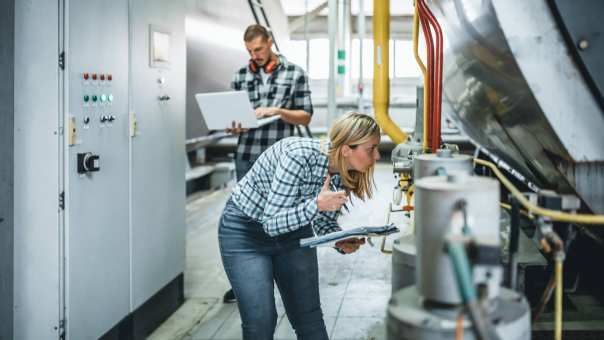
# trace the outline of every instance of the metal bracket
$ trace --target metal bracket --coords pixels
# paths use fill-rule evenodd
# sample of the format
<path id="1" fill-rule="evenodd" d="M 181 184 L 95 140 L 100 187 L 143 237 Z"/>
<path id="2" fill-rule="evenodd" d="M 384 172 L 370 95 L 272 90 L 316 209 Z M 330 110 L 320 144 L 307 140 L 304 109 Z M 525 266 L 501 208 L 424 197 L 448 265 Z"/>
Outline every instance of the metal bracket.
<path id="1" fill-rule="evenodd" d="M 63 50 L 59 55 L 59 68 L 62 70 L 66 69 L 65 68 L 65 53 Z"/>
<path id="2" fill-rule="evenodd" d="M 65 319 L 61 319 L 60 321 L 59 319 L 59 329 L 60 331 L 59 336 L 59 340 L 65 340 L 66 338 L 66 321 Z"/>
<path id="3" fill-rule="evenodd" d="M 59 195 L 59 208 L 62 210 L 66 209 L 65 208 L 65 193 L 63 190 Z"/>

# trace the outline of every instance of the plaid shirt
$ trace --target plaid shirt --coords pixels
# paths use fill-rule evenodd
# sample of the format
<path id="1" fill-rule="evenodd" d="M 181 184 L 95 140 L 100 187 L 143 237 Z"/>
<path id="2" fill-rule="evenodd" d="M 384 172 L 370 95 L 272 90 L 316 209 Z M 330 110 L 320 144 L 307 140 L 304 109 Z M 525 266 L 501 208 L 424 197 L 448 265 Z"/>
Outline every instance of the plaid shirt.
<path id="1" fill-rule="evenodd" d="M 230 87 L 234 90 L 246 90 L 253 108 L 264 107 L 276 107 L 294 110 L 303 110 L 312 115 L 313 111 L 310 95 L 310 90 L 306 73 L 298 66 L 287 61 L 285 57 L 278 55 L 279 63 L 275 70 L 270 74 L 267 80 L 267 92 L 262 91 L 262 78 L 260 74 L 251 72 L 248 66 L 242 68 L 234 74 Z M 235 157 L 238 160 L 255 161 L 266 149 L 279 140 L 294 135 L 294 126 L 280 119 L 273 122 L 241 134 L 239 138 Z"/>
<path id="2" fill-rule="evenodd" d="M 232 200 L 246 215 L 261 223 L 266 233 L 271 236 L 281 235 L 311 224 L 316 234 L 322 235 L 341 230 L 336 220 L 341 211 L 323 212 L 318 211 L 316 199 L 321 190 L 328 171 L 328 157 L 321 149 L 321 142 L 317 139 L 290 137 L 276 143 L 260 156 L 248 173 L 237 184 L 233 191 Z M 331 184 L 332 190 L 343 190 L 340 175 L 331 175 Z"/>

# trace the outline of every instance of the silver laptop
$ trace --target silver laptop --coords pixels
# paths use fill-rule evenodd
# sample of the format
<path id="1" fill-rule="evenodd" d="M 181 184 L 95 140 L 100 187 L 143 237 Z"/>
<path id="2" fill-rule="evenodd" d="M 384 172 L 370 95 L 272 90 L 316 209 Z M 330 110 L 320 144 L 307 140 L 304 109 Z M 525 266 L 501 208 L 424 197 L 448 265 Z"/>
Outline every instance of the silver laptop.
<path id="1" fill-rule="evenodd" d="M 198 93 L 195 97 L 207 127 L 211 130 L 222 130 L 232 127 L 232 121 L 241 123 L 242 128 L 256 128 L 274 121 L 280 118 L 280 116 L 274 116 L 257 119 L 254 110 L 251 105 L 248 95 L 246 91 L 228 91 L 224 92 Z"/>

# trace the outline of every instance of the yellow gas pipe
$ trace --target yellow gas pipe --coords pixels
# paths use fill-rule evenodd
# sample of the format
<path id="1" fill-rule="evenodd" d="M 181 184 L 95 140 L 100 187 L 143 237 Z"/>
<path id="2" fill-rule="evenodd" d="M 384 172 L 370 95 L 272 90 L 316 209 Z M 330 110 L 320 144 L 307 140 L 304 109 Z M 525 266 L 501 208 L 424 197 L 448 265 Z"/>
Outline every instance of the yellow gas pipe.
<path id="1" fill-rule="evenodd" d="M 407 139 L 407 135 L 392 121 L 388 114 L 389 98 L 389 37 L 390 23 L 389 0 L 374 0 L 373 30 L 374 36 L 374 67 L 373 90 L 373 102 L 375 117 L 379 125 L 382 129 L 392 140 L 395 144 L 399 144 L 403 142 Z"/>

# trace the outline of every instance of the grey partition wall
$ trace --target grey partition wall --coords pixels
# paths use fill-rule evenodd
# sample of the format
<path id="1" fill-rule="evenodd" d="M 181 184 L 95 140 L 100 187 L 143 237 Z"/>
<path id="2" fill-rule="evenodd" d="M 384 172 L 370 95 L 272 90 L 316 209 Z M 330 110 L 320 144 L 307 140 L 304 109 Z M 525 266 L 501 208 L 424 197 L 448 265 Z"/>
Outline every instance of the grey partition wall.
<path id="1" fill-rule="evenodd" d="M 6 340 L 13 339 L 12 322 L 13 277 L 13 149 L 14 85 L 13 81 L 14 53 L 14 0 L 5 0 L 0 6 L 0 79 L 4 80 L 0 85 L 0 160 L 0 218 L 0 340 Z"/>

